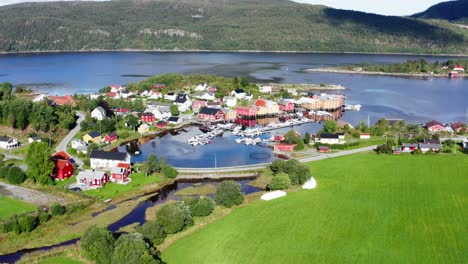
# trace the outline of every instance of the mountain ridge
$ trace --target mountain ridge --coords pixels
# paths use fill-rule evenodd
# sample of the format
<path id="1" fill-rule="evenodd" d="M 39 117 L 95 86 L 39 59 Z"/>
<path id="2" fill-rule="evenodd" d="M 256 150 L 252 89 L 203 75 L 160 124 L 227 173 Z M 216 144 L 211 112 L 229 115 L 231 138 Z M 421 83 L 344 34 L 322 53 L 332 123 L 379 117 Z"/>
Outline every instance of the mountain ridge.
<path id="1" fill-rule="evenodd" d="M 410 18 L 392 17 L 328 8 L 324 6 L 301 4 L 283 0 L 250 0 L 234 1 L 212 0 L 185 1 L 163 0 L 133 0 L 129 1 L 26 3 L 0 7 L 0 51 L 7 52 L 78 50 L 122 50 L 126 49 L 151 50 L 225 50 L 229 51 L 244 50 L 287 51 L 351 52 L 416 53 L 439 54 L 437 53 L 468 54 L 468 34 L 460 30 L 453 30 L 441 25 Z"/>

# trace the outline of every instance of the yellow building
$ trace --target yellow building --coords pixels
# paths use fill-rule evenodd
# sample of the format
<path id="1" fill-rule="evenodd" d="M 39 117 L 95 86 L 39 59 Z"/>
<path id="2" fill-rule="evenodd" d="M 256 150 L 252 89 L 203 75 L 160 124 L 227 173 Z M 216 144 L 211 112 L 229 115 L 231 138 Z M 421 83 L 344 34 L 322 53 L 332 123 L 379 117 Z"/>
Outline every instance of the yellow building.
<path id="1" fill-rule="evenodd" d="M 102 138 L 101 133 L 97 132 L 98 131 L 93 131 L 83 136 L 83 141 L 87 143 L 91 142 L 96 143 L 98 143 L 102 141 Z"/>

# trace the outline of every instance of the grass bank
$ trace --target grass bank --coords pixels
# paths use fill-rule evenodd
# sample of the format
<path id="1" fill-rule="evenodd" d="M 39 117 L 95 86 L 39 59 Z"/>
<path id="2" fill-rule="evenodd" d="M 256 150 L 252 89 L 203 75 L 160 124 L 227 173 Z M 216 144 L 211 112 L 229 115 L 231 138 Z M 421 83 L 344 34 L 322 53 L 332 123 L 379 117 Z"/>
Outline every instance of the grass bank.
<path id="1" fill-rule="evenodd" d="M 223 218 L 182 238 L 163 251 L 163 259 L 169 263 L 364 263 L 464 263 L 467 259 L 465 246 L 468 242 L 468 234 L 466 226 L 468 200 L 466 174 L 468 170 L 468 156 L 419 156 L 405 155 L 399 156 L 365 153 L 309 163 L 318 182 L 318 189 L 289 193 L 287 197 L 271 201 L 257 201 L 247 206 L 240 208 Z"/>
<path id="2" fill-rule="evenodd" d="M 15 214 L 19 214 L 31 212 L 35 211 L 37 207 L 35 205 L 27 203 L 23 201 L 11 198 L 0 194 L 0 220 L 9 218 L 11 216 Z"/>

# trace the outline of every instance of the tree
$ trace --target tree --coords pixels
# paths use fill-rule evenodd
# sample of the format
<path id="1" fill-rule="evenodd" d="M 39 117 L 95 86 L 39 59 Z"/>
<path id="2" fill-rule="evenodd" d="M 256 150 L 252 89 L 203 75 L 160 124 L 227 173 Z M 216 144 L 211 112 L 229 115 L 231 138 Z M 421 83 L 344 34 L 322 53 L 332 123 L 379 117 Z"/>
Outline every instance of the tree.
<path id="1" fill-rule="evenodd" d="M 112 264 L 118 264 L 141 263 L 161 263 L 160 259 L 155 248 L 148 244 L 144 239 L 143 235 L 139 233 L 131 233 L 129 234 L 124 234 L 119 237 L 115 243 L 115 247 L 112 259 L 109 258 L 109 261 L 112 260 Z"/>
<path id="2" fill-rule="evenodd" d="M 176 233 L 180 231 L 187 226 L 193 225 L 193 220 L 190 212 L 190 208 L 182 201 L 179 201 L 174 203 L 165 205 L 158 211 L 156 215 L 156 219 L 164 228 L 164 233 L 171 234 Z"/>
<path id="3" fill-rule="evenodd" d="M 52 215 L 54 216 L 63 215 L 65 212 L 66 211 L 65 207 L 59 204 L 53 204 L 50 209 Z"/>
<path id="4" fill-rule="evenodd" d="M 13 184 L 18 184 L 22 183 L 26 180 L 26 176 L 24 172 L 18 167 L 11 167 L 8 171 L 8 173 L 6 177 L 9 182 Z"/>
<path id="5" fill-rule="evenodd" d="M 204 198 L 199 198 L 191 199 L 188 203 L 191 213 L 192 216 L 206 216 L 210 215 L 213 211 L 215 207 L 215 203 L 213 199 L 208 197 Z"/>
<path id="6" fill-rule="evenodd" d="M 165 166 L 162 171 L 163 175 L 167 177 L 168 178 L 176 178 L 178 174 L 178 171 L 172 167 L 170 166 Z"/>
<path id="7" fill-rule="evenodd" d="M 8 124 L 11 128 L 15 128 L 15 117 L 13 113 L 11 111 L 8 115 L 7 120 Z"/>
<path id="8" fill-rule="evenodd" d="M 104 227 L 93 226 L 87 230 L 83 236 L 80 241 L 80 246 L 83 251 L 85 256 L 89 259 L 96 262 L 98 264 L 112 264 L 112 257 L 114 251 L 115 239 L 110 231 L 109 231 Z"/>
<path id="9" fill-rule="evenodd" d="M 170 109 L 172 116 L 177 116 L 179 115 L 179 111 L 177 105 L 172 105 L 171 104 Z"/>
<path id="10" fill-rule="evenodd" d="M 279 173 L 274 176 L 269 186 L 270 189 L 273 190 L 282 190 L 287 189 L 290 187 L 291 183 L 291 181 L 289 177 L 286 173 Z"/>
<path id="11" fill-rule="evenodd" d="M 29 232 L 35 229 L 37 226 L 38 225 L 37 218 L 26 214 L 24 214 L 18 217 L 18 224 L 21 232 Z"/>
<path id="12" fill-rule="evenodd" d="M 127 115 L 126 117 L 125 115 L 125 120 L 126 126 L 132 128 L 133 130 L 139 125 L 139 121 L 138 117 L 137 117 L 133 115 Z"/>
<path id="13" fill-rule="evenodd" d="M 165 241 L 164 240 L 166 235 L 164 228 L 158 221 L 147 221 L 144 225 L 138 228 L 137 231 L 143 235 L 146 239 L 150 240 L 153 244 L 158 245 Z"/>
<path id="14" fill-rule="evenodd" d="M 48 144 L 44 142 L 33 142 L 29 147 L 27 152 L 26 161 L 28 166 L 27 173 L 28 178 L 32 179 L 34 182 L 38 182 L 43 185 L 53 183 L 51 176 L 53 169 L 55 165 L 51 158 L 51 150 Z"/>
<path id="15" fill-rule="evenodd" d="M 324 125 L 323 127 L 323 131 L 326 133 L 330 133 L 332 134 L 337 132 L 339 127 L 338 123 L 334 120 L 327 120 Z"/>
<path id="16" fill-rule="evenodd" d="M 240 184 L 236 182 L 231 180 L 226 180 L 228 181 L 223 181 L 218 187 L 215 196 L 215 200 L 218 205 L 221 205 L 227 207 L 231 207 L 234 205 L 238 205 L 243 203 L 244 199 L 244 195 L 242 192 L 241 186 Z"/>
<path id="17" fill-rule="evenodd" d="M 147 160 L 143 162 L 142 167 L 143 171 L 145 174 L 147 176 L 156 172 L 160 171 L 160 163 L 156 155 L 152 154 L 147 158 Z"/>
<path id="18" fill-rule="evenodd" d="M 306 145 L 310 144 L 311 139 L 311 135 L 307 132 L 306 131 L 304 138 L 304 142 Z"/>
<path id="19" fill-rule="evenodd" d="M 275 174 L 279 173 L 284 171 L 285 161 L 283 160 L 278 160 L 280 159 L 273 161 L 270 165 L 270 170 Z"/>

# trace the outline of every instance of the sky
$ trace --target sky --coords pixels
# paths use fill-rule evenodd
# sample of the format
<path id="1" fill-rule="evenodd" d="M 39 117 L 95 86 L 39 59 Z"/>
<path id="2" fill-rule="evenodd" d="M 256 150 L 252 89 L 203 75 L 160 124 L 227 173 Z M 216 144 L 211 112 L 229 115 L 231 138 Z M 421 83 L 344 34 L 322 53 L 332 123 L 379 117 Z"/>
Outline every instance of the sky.
<path id="1" fill-rule="evenodd" d="M 336 8 L 354 10 L 385 15 L 401 15 L 399 16 L 410 15 L 424 11 L 429 7 L 435 4 L 446 1 L 447 0 L 293 0 L 296 2 L 314 4 L 320 4 Z M 23 2 L 44 2 L 50 0 L 0 0 L 0 6 L 5 5 Z M 106 1 L 104 0 L 96 0 L 99 1 Z"/>

